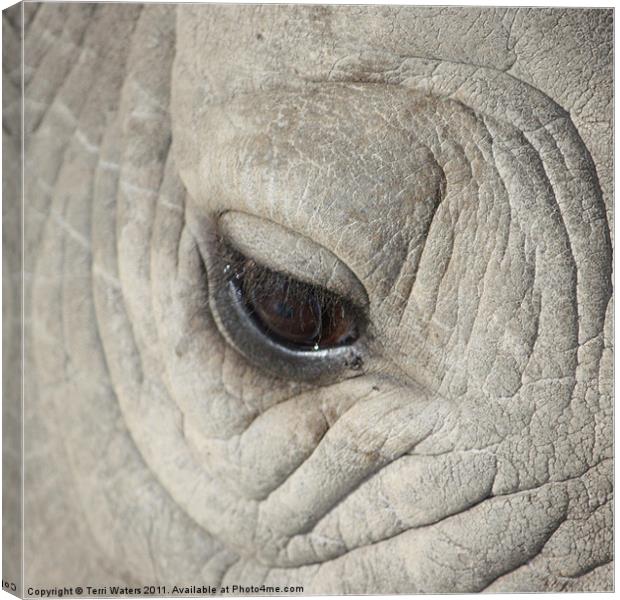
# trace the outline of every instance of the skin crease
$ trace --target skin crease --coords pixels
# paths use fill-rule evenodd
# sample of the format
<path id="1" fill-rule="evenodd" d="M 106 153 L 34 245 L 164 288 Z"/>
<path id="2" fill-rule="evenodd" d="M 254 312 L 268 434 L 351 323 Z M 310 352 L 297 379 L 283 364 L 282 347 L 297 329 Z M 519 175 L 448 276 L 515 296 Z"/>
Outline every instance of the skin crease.
<path id="1" fill-rule="evenodd" d="M 305 593 L 347 593 L 610 590 L 612 586 L 611 59 L 611 11 L 580 10 L 302 6 L 28 5 L 25 14 L 25 369 L 25 584 L 30 585 L 189 584 L 303 586 Z M 353 295 L 363 304 L 368 325 L 355 348 L 361 358 L 328 371 L 329 354 L 304 378 L 304 358 L 277 368 L 222 303 L 221 232 L 268 268 L 293 271 L 296 278 Z M 10 120 L 4 130 L 8 145 L 17 139 Z"/>

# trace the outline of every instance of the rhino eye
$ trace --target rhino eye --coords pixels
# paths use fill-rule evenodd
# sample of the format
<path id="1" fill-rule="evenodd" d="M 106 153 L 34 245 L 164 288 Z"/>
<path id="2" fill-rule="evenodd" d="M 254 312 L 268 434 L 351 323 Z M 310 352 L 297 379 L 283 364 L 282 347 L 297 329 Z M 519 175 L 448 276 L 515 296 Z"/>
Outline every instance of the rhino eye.
<path id="1" fill-rule="evenodd" d="M 257 265 L 252 259 L 245 259 L 233 280 L 234 280 L 248 312 L 265 333 L 281 343 L 292 346 L 298 349 L 313 350 L 335 347 L 353 342 L 357 337 L 357 331 L 354 307 L 347 301 L 328 291 Z"/>
<path id="2" fill-rule="evenodd" d="M 368 355 L 368 325 L 367 308 L 358 304 L 336 292 L 271 269 L 244 255 L 222 239 L 211 263 L 211 278 L 209 288 L 209 305 L 216 324 L 229 344 L 256 367 L 279 377 L 322 385 L 346 377 L 357 376 L 364 372 L 364 362 Z"/>
<path id="3" fill-rule="evenodd" d="M 256 367 L 279 377 L 321 385 L 346 377 L 357 376 L 364 372 L 364 363 L 368 355 L 368 326 L 367 307 L 356 303 L 336 292 L 271 269 L 244 255 L 222 238 L 210 264 L 209 306 L 215 321 L 223 336 L 234 349 Z"/>

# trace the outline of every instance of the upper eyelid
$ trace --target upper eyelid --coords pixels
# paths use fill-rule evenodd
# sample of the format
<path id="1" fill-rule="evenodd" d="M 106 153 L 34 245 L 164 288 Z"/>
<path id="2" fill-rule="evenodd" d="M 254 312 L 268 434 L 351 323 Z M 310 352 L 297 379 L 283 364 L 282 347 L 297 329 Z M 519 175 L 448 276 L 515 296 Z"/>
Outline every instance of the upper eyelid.
<path id="1" fill-rule="evenodd" d="M 254 260 L 265 268 L 319 288 L 324 289 L 350 301 L 360 307 L 366 307 L 368 303 L 368 296 L 365 289 L 359 280 L 345 264 L 330 251 L 313 241 L 276 223 L 249 214 L 236 211 L 228 211 L 219 216 L 218 229 L 226 241 L 241 254 Z"/>

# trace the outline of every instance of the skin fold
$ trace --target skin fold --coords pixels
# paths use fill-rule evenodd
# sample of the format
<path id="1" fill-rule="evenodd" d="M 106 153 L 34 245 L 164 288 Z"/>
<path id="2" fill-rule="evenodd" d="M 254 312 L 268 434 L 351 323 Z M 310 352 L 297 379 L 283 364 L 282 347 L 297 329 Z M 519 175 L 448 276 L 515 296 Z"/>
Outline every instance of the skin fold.
<path id="1" fill-rule="evenodd" d="M 612 508 L 612 12 L 608 10 L 313 6 L 70 4 L 25 4 L 24 330 L 25 334 L 25 585 L 297 585 L 312 594 L 611 590 L 613 569 Z M 352 348 L 298 355 L 265 340 L 232 304 L 224 241 L 263 266 L 347 298 L 362 307 L 364 326 Z"/>

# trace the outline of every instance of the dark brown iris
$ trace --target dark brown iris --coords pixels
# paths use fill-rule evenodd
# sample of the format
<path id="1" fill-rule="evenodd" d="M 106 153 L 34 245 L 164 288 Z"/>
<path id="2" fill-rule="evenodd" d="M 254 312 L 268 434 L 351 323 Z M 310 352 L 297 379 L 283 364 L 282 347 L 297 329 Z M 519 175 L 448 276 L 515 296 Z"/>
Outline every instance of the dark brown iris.
<path id="1" fill-rule="evenodd" d="M 258 266 L 252 260 L 246 260 L 241 271 L 243 297 L 251 313 L 264 330 L 280 341 L 299 347 L 319 349 L 337 346 L 353 341 L 357 335 L 352 307 L 333 293 Z"/>

